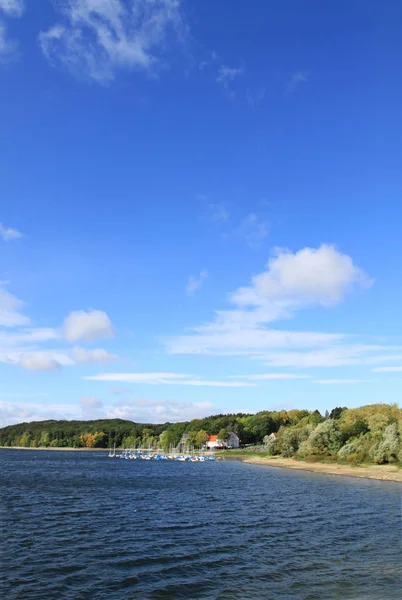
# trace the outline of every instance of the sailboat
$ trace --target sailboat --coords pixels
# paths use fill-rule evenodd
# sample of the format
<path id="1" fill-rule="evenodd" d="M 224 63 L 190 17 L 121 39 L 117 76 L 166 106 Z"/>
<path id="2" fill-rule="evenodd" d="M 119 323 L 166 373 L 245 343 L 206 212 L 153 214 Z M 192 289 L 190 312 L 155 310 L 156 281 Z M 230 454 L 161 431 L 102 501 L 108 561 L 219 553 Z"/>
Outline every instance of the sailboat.
<path id="1" fill-rule="evenodd" d="M 114 458 L 116 455 L 116 451 L 115 453 L 116 448 L 116 444 L 114 444 L 114 446 L 113 453 L 112 452 L 112 451 L 111 447 L 108 455 L 109 458 Z"/>

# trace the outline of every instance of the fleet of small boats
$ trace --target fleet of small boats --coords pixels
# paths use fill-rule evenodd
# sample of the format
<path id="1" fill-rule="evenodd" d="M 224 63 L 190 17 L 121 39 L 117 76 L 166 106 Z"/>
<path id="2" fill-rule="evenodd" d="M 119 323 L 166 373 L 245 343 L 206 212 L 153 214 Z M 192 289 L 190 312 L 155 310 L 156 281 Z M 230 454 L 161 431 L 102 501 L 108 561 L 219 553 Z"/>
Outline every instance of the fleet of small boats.
<path id="1" fill-rule="evenodd" d="M 123 450 L 117 453 L 115 448 L 108 453 L 108 458 L 115 458 L 129 460 L 155 460 L 159 461 L 168 460 L 182 462 L 207 462 L 216 460 L 214 454 L 186 454 L 164 453 L 160 453 L 156 451 L 128 450 Z"/>

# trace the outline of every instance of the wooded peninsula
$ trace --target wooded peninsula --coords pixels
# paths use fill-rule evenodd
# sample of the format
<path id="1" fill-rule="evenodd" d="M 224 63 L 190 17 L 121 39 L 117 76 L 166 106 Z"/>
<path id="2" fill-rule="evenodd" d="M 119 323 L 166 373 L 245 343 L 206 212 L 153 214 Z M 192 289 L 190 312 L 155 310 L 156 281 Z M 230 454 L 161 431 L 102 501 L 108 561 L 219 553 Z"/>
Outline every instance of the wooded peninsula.
<path id="1" fill-rule="evenodd" d="M 224 441 L 232 431 L 240 438 L 241 446 L 247 451 L 262 452 L 267 456 L 290 457 L 314 460 L 337 460 L 353 464 L 368 462 L 379 464 L 398 463 L 402 465 L 402 411 L 397 405 L 376 404 L 351 409 L 339 406 L 323 416 L 318 410 L 261 411 L 255 414 L 222 414 L 185 422 L 158 424 L 145 424 L 119 419 L 106 419 L 86 421 L 53 420 L 16 424 L 0 429 L 0 446 L 34 448 L 107 448 L 115 446 L 119 448 L 133 448 L 138 447 L 167 449 L 177 447 L 186 433 L 186 442 L 194 448 L 201 448 L 210 435 L 216 435 Z"/>

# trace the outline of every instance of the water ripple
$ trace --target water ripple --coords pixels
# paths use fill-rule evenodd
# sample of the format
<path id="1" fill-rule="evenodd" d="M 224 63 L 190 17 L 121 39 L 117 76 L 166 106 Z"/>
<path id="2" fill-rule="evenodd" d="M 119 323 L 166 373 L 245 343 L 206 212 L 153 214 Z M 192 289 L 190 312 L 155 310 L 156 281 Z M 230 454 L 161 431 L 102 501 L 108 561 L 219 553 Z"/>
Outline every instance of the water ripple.
<path id="1" fill-rule="evenodd" d="M 278 600 L 395 600 L 400 598 L 401 581 L 400 496 L 401 486 L 391 483 L 328 477 L 234 463 L 197 464 L 151 463 L 139 461 L 109 461 L 101 454 L 0 451 L 2 462 L 2 530 L 4 542 L 1 565 L 2 575 L 0 590 L 5 600 L 163 600 Z"/>

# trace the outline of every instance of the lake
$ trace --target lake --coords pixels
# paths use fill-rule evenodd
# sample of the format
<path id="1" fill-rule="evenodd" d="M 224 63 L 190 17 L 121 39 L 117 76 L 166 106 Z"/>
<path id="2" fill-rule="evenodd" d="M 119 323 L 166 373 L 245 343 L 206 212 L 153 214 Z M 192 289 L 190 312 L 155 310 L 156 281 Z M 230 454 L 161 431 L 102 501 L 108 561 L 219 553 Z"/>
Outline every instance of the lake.
<path id="1" fill-rule="evenodd" d="M 401 484 L 315 474 L 226 461 L 211 463 L 185 463 L 116 460 L 107 459 L 105 452 L 73 452 L 0 450 L 1 466 L 2 514 L 1 597 L 5 600 L 144 600 L 214 599 L 225 600 L 329 599 L 388 600 L 401 598 Z"/>

